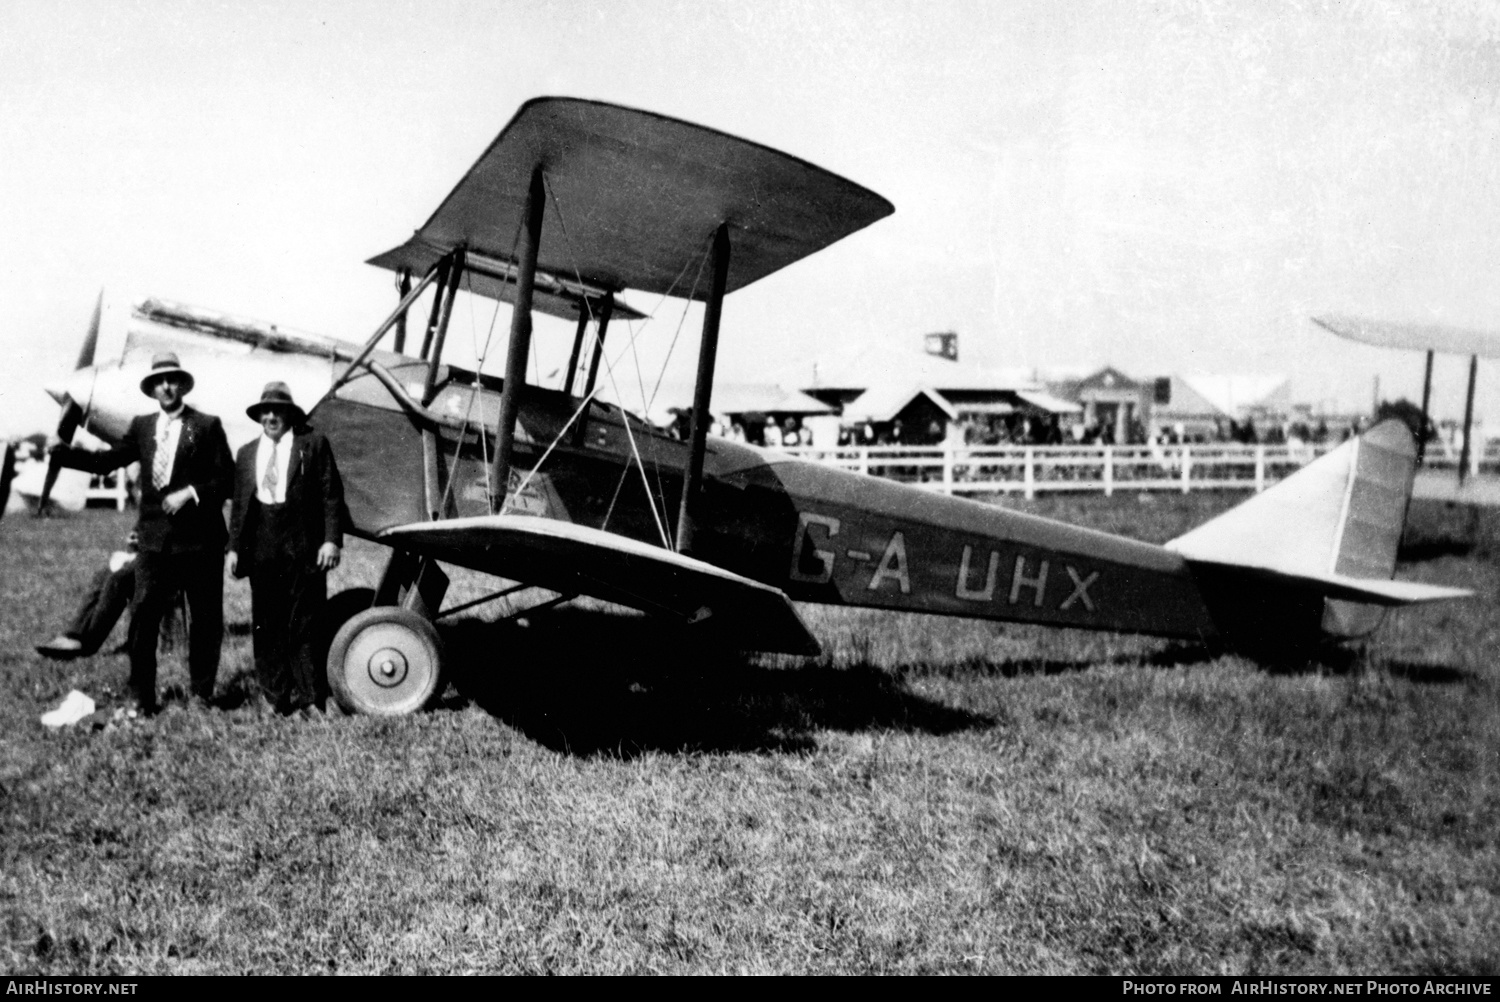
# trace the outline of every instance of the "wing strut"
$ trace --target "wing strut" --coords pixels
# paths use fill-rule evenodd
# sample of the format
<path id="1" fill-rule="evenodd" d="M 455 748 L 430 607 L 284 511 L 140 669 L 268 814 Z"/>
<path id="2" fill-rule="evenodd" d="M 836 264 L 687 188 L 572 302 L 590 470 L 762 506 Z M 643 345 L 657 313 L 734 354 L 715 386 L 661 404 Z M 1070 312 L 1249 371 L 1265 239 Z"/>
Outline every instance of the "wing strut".
<path id="1" fill-rule="evenodd" d="M 435 331 L 429 330 L 433 337 L 420 402 L 424 408 L 430 405 L 435 394 L 436 380 L 457 293 L 464 274 L 465 251 L 461 245 L 452 253 L 446 273 L 446 289 L 441 284 L 435 293 L 434 306 L 441 304 Z M 424 494 L 428 519 L 435 520 L 441 518 L 444 493 L 444 474 L 440 439 L 435 428 L 426 427 L 421 430 L 423 453 Z"/>
<path id="2" fill-rule="evenodd" d="M 694 528 L 693 518 L 702 481 L 707 432 L 711 420 L 709 412 L 720 322 L 730 260 L 730 242 L 727 222 L 720 224 L 714 235 L 712 285 L 706 307 L 690 423 L 690 449 L 680 505 L 676 541 L 677 553 L 691 554 Z"/>
<path id="3" fill-rule="evenodd" d="M 568 364 L 565 373 L 563 391 L 565 395 L 571 396 L 573 386 L 591 311 L 588 303 L 584 303 L 580 312 Z"/>
<path id="4" fill-rule="evenodd" d="M 1425 446 L 1427 437 L 1428 417 L 1430 400 L 1432 375 L 1435 351 L 1429 348 L 1426 353 L 1426 357 L 1421 410 L 1421 425 L 1418 432 L 1417 451 L 1417 463 L 1418 467 L 1422 466 L 1425 456 Z"/>
<path id="5" fill-rule="evenodd" d="M 399 354 L 404 353 L 407 328 L 406 313 L 403 312 L 397 322 L 393 346 L 393 350 Z M 404 299 L 411 289 L 411 270 L 403 268 L 399 271 L 397 284 L 398 294 L 398 299 Z"/>
<path id="6" fill-rule="evenodd" d="M 595 386 L 599 367 L 601 363 L 605 338 L 612 315 L 613 307 L 613 297 L 603 300 L 596 330 L 596 339 L 584 392 L 585 397 L 592 394 Z"/>
<path id="7" fill-rule="evenodd" d="M 1461 488 L 1468 472 L 1471 449 L 1470 441 L 1477 374 L 1477 354 L 1471 356 L 1469 371 L 1462 443 L 1458 475 L 1458 482 Z"/>
<path id="8" fill-rule="evenodd" d="M 578 416 L 578 420 L 573 433 L 572 444 L 576 447 L 582 445 L 585 439 L 588 420 L 592 407 L 592 398 L 603 353 L 604 341 L 612 315 L 614 300 L 612 296 L 601 301 L 596 328 L 596 335 L 589 369 L 583 393 L 583 399 L 587 402 Z"/>
<path id="9" fill-rule="evenodd" d="M 545 205 L 542 168 L 538 164 L 532 172 L 523 215 L 524 225 L 519 235 L 517 283 L 497 426 L 496 448 L 489 474 L 490 505 L 492 514 L 499 514 L 504 508 L 514 447 L 514 435 L 530 346 L 532 327 L 532 303 Z"/>
<path id="10" fill-rule="evenodd" d="M 423 340 L 417 357 L 424 361 L 429 358 L 432 346 L 439 324 L 443 300 L 443 291 L 447 286 L 451 273 L 450 267 L 452 254 L 445 254 L 438 262 L 436 266 L 438 270 L 437 283 L 427 322 L 424 328 Z"/>
<path id="11" fill-rule="evenodd" d="M 435 295 L 434 305 L 436 323 L 430 327 L 424 341 L 423 359 L 428 363 L 421 400 L 423 406 L 430 405 L 456 296 L 464 275 L 465 251 L 461 245 L 448 257 L 445 271 L 446 287 L 441 283 Z"/>
<path id="12" fill-rule="evenodd" d="M 423 279 L 404 296 L 395 309 L 376 330 L 358 353 L 325 393 L 322 399 L 330 397 L 350 379 L 355 369 L 361 365 L 374 349 L 379 340 L 402 318 L 415 300 L 437 276 L 441 263 L 430 268 Z"/>

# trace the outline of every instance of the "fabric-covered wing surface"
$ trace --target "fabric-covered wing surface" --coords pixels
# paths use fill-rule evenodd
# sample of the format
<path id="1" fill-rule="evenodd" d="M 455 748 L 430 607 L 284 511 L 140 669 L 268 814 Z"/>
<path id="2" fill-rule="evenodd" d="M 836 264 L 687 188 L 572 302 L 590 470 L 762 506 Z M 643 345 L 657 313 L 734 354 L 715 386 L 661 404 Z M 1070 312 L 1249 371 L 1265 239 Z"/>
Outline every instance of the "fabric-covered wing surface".
<path id="1" fill-rule="evenodd" d="M 576 322 L 584 313 L 592 319 L 598 317 L 602 298 L 609 294 L 596 289 L 579 286 L 576 282 L 545 272 L 537 272 L 533 293 L 532 310 Z M 514 266 L 472 255 L 466 257 L 462 289 L 473 294 L 513 304 L 517 294 L 517 281 Z M 403 260 L 391 267 L 411 269 L 413 274 L 423 274 L 438 262 L 451 248 L 429 245 L 418 236 L 399 249 L 404 255 Z M 615 320 L 638 320 L 646 316 L 617 297 L 613 299 L 612 316 Z M 378 257 L 369 263 L 381 263 Z"/>
<path id="2" fill-rule="evenodd" d="M 461 244 L 497 260 L 510 259 L 534 166 L 542 167 L 549 193 L 538 261 L 538 269 L 612 290 L 627 288 L 686 297 L 713 233 L 721 223 L 729 223 L 732 252 L 726 292 L 737 290 L 892 213 L 891 203 L 865 188 L 787 154 L 718 131 L 641 110 L 572 98 L 540 98 L 527 102 L 411 241 L 369 261 L 378 266 L 419 272 L 443 253 Z M 709 282 L 700 281 L 693 298 L 706 299 Z"/>
<path id="3" fill-rule="evenodd" d="M 608 532 L 551 519 L 512 515 L 493 515 L 404 525 L 380 533 L 379 540 L 462 566 L 568 594 L 583 594 L 644 611 L 676 617 L 723 641 L 745 649 L 816 655 L 821 648 L 783 592 L 695 559 Z"/>
<path id="4" fill-rule="evenodd" d="M 1438 325 L 1428 325 L 1383 321 L 1331 314 L 1312 318 L 1314 323 L 1343 338 L 1381 347 L 1438 352 L 1494 358 L 1500 356 L 1500 333 L 1465 329 Z"/>

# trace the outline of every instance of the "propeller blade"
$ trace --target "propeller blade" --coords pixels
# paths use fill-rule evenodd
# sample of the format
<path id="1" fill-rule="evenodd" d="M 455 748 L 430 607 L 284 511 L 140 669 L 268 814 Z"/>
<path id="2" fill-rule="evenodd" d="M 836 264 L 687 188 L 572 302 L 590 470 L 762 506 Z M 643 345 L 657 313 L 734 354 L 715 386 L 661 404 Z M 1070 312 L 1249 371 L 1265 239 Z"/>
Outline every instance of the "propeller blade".
<path id="1" fill-rule="evenodd" d="M 89 330 L 82 345 L 75 369 L 82 369 L 93 365 L 98 339 L 101 321 L 103 290 L 101 289 L 93 315 Z"/>
<path id="2" fill-rule="evenodd" d="M 39 517 L 46 517 L 50 500 L 50 496 L 62 467 L 61 455 L 54 454 L 49 457 L 48 466 L 41 491 L 39 495 L 35 515 Z M 71 444 L 72 439 L 83 417 L 83 410 L 70 399 L 63 407 L 57 431 L 58 437 L 63 444 Z"/>
<path id="3" fill-rule="evenodd" d="M 57 430 L 57 435 L 61 443 L 71 445 L 75 434 L 84 416 L 82 408 L 75 402 L 70 397 L 62 409 Z"/>
<path id="4" fill-rule="evenodd" d="M 0 461 L 0 518 L 4 514 L 8 503 L 15 471 L 15 458 L 16 448 L 14 443 L 7 443 L 4 450 L 3 457 Z"/>

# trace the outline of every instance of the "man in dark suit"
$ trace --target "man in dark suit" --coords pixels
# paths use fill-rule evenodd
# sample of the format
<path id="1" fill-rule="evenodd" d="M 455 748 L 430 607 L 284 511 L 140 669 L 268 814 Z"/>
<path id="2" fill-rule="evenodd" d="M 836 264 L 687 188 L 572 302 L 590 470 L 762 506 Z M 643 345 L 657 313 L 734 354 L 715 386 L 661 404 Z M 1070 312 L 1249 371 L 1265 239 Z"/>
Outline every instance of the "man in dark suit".
<path id="1" fill-rule="evenodd" d="M 247 414 L 262 425 L 263 435 L 241 448 L 237 456 L 228 563 L 232 575 L 251 578 L 254 661 L 262 693 L 281 713 L 316 712 L 323 666 L 315 663 L 317 630 L 326 600 L 326 573 L 339 564 L 343 538 L 344 502 L 341 479 L 327 438 L 306 425 L 306 414 L 294 402 L 286 383 L 273 382 L 266 385 L 260 401 L 247 409 Z"/>
<path id="2" fill-rule="evenodd" d="M 146 713 L 156 709 L 157 642 L 161 622 L 179 591 L 186 598 L 189 614 L 189 677 L 193 696 L 204 703 L 212 700 L 223 632 L 224 503 L 232 489 L 232 462 L 221 420 L 184 405 L 184 396 L 193 389 L 194 381 L 172 352 L 155 355 L 150 373 L 141 381 L 141 391 L 157 401 L 160 413 L 135 417 L 120 445 L 101 453 L 59 446 L 65 465 L 101 474 L 137 462 L 141 464 L 141 496 L 136 534 L 139 551 L 128 641 L 131 665 L 128 696 Z"/>

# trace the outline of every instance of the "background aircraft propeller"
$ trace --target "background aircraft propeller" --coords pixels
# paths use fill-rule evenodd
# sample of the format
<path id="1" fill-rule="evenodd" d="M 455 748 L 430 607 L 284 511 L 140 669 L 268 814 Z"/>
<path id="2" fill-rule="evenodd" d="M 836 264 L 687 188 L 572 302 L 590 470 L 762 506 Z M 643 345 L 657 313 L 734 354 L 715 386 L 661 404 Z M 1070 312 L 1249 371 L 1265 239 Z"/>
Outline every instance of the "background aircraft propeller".
<path id="1" fill-rule="evenodd" d="M 63 445 L 70 445 L 74 435 L 85 415 L 83 407 L 68 394 L 54 395 L 62 406 L 56 435 Z M 101 322 L 103 289 L 98 298 L 89 329 L 84 339 L 74 371 L 93 366 Z M 42 517 L 46 516 L 52 490 L 62 467 L 59 456 L 54 454 L 49 457 L 47 470 L 37 504 L 36 515 Z"/>

